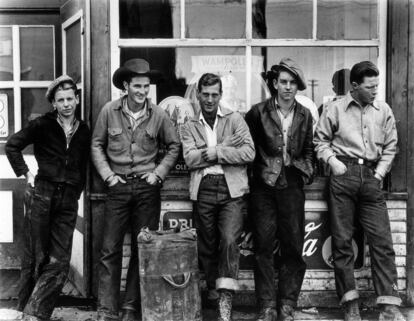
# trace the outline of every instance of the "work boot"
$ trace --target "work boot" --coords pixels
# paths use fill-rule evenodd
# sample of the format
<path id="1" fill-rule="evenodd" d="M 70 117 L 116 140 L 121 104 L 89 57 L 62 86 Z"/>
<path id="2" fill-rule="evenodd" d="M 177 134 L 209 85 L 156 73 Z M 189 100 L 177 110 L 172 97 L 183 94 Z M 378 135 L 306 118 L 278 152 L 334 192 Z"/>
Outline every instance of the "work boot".
<path id="1" fill-rule="evenodd" d="M 256 321 L 276 321 L 277 319 L 277 313 L 275 309 L 271 307 L 263 307 L 259 312 L 258 317 Z"/>
<path id="2" fill-rule="evenodd" d="M 231 316 L 232 308 L 232 300 L 233 294 L 231 291 L 227 290 L 222 290 L 219 295 L 218 310 L 219 314 L 218 321 L 230 321 L 232 320 Z"/>
<path id="3" fill-rule="evenodd" d="M 345 302 L 344 305 L 344 321 L 361 321 L 360 313 L 359 311 L 358 300 L 356 299 L 354 300 Z"/>
<path id="4" fill-rule="evenodd" d="M 280 309 L 279 316 L 279 320 L 282 321 L 293 321 L 294 319 L 294 310 L 292 306 L 288 305 L 282 305 L 282 307 Z"/>
<path id="5" fill-rule="evenodd" d="M 379 321 L 406 321 L 405 317 L 402 314 L 399 309 L 396 305 L 387 304 L 383 304 L 381 308 L 381 311 L 379 317 Z"/>

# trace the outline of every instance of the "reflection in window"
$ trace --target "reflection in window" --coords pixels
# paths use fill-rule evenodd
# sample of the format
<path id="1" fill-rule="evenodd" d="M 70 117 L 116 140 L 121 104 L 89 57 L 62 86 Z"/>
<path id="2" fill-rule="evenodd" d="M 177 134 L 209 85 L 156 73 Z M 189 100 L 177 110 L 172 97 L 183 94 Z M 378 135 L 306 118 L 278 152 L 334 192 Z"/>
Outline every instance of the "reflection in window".
<path id="1" fill-rule="evenodd" d="M 21 77 L 22 80 L 50 80 L 54 79 L 54 43 L 53 28 L 49 27 L 20 27 L 20 67 L 22 72 Z"/>
<path id="2" fill-rule="evenodd" d="M 77 83 L 82 82 L 82 76 L 81 69 L 82 71 L 81 58 L 82 53 L 81 46 L 81 26 L 80 19 L 66 29 L 66 46 L 67 50 L 66 59 L 66 73 Z"/>
<path id="3" fill-rule="evenodd" d="M 120 38 L 176 38 L 180 37 L 180 0 L 119 0 L 119 6 Z"/>
<path id="4" fill-rule="evenodd" d="M 12 31 L 10 27 L 0 27 L 0 81 L 8 81 L 13 80 L 13 60 L 12 39 Z"/>
<path id="5" fill-rule="evenodd" d="M 256 54 L 265 53 L 266 70 L 269 70 L 272 65 L 278 64 L 283 57 L 289 57 L 295 60 L 303 70 L 305 78 L 307 81 L 307 89 L 297 93 L 311 98 L 320 109 L 324 104 L 338 96 L 345 94 L 345 91 L 349 89 L 349 73 L 345 69 L 351 69 L 354 64 L 361 61 L 366 60 L 377 62 L 377 48 L 359 47 L 280 47 L 276 48 L 255 48 L 253 52 Z"/>
<path id="6" fill-rule="evenodd" d="M 252 16 L 253 26 L 253 37 L 269 39 L 274 38 L 298 38 L 307 39 L 312 38 L 312 1 L 306 0 L 253 0 Z"/>
<path id="7" fill-rule="evenodd" d="M 46 88 L 22 88 L 21 92 L 22 102 L 22 128 L 26 127 L 31 120 L 35 119 L 40 116 L 47 112 L 52 110 L 52 107 L 45 97 Z"/>
<path id="8" fill-rule="evenodd" d="M 246 7 L 245 0 L 212 0 L 208 1 L 202 0 L 186 0 L 186 11 L 186 37 L 191 38 L 203 38 L 216 39 L 225 38 L 245 38 L 245 25 Z"/>
<path id="9" fill-rule="evenodd" d="M 377 38 L 377 19 L 378 11 L 377 4 L 378 0 L 349 0 L 345 1 L 341 0 L 318 0 L 318 11 L 317 38 L 320 39 L 343 39 L 347 40 L 364 39 L 373 39 Z"/>
<path id="10" fill-rule="evenodd" d="M 221 48 L 215 47 L 199 47 L 195 48 L 137 48 L 131 49 L 127 48 L 121 50 L 122 63 L 131 58 L 143 58 L 149 61 L 151 68 L 160 70 L 164 76 L 164 81 L 156 85 L 158 103 L 169 96 L 178 96 L 188 98 L 197 108 L 196 91 L 196 84 L 200 76 L 204 73 L 209 72 L 218 74 L 222 77 L 223 87 L 223 92 L 222 103 L 229 108 L 242 112 L 246 112 L 249 108 L 246 101 L 246 70 L 245 65 L 246 61 L 244 48 L 230 47 Z M 252 58 L 253 62 L 254 80 L 252 80 L 252 100 L 256 102 L 263 100 L 265 96 L 266 85 L 260 75 L 263 70 L 263 57 L 259 55 Z"/>

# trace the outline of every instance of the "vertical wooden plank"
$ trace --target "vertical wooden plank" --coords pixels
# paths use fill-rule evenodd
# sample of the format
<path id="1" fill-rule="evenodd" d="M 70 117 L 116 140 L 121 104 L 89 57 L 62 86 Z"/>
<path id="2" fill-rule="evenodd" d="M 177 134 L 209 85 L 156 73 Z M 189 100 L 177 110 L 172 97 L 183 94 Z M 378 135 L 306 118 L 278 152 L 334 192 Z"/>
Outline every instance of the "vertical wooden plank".
<path id="1" fill-rule="evenodd" d="M 411 126 L 408 126 L 408 137 L 412 139 L 409 140 L 407 159 L 408 169 L 407 173 L 408 181 L 407 224 L 407 256 L 406 263 L 407 285 L 407 300 L 410 305 L 414 305 L 414 179 L 414 145 L 413 141 L 414 133 L 414 126 L 411 125 L 414 123 L 414 63 L 414 24 L 410 22 L 409 27 L 408 56 L 408 79 L 407 83 L 408 89 L 408 122 Z M 412 22 L 414 18 L 414 0 L 409 0 L 409 6 L 408 10 L 409 16 L 409 20 Z"/>
<path id="2" fill-rule="evenodd" d="M 388 46 L 387 65 L 388 69 L 387 90 L 387 100 L 392 108 L 397 122 L 397 127 L 399 138 L 399 152 L 396 156 L 391 174 L 391 192 L 405 192 L 407 184 L 407 119 L 407 111 L 408 107 L 407 98 L 407 81 L 409 66 L 407 65 L 408 45 L 408 28 L 409 24 L 408 7 L 409 0 L 400 0 L 396 1 L 389 1 L 388 20 Z"/>
<path id="3" fill-rule="evenodd" d="M 90 121 L 91 129 L 93 129 L 100 111 L 104 104 L 110 100 L 111 86 L 110 63 L 110 41 L 109 4 L 109 0 L 90 0 L 90 36 L 91 40 L 90 61 L 90 77 L 91 89 L 90 94 L 91 100 Z M 91 258 L 90 256 L 92 294 L 97 295 L 97 265 L 99 258 L 99 251 L 101 246 L 102 234 L 103 210 L 103 198 L 98 196 L 105 191 L 102 181 L 91 163 L 91 180 L 90 187 L 91 231 L 92 235 Z"/>

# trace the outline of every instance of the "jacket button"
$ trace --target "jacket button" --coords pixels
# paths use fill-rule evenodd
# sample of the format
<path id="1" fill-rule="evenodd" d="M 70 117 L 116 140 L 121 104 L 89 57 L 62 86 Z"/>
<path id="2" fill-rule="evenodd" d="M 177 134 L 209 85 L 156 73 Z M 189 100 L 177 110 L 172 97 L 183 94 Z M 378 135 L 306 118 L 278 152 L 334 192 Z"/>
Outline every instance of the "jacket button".
<path id="1" fill-rule="evenodd" d="M 280 160 L 277 160 L 277 163 L 280 163 Z"/>

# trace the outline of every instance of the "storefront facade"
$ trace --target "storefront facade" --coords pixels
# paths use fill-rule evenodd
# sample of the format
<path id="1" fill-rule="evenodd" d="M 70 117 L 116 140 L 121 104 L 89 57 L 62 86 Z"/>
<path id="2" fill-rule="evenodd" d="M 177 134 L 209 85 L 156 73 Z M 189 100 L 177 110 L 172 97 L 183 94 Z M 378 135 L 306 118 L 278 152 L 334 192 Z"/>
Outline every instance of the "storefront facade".
<path id="1" fill-rule="evenodd" d="M 414 91 L 413 72 L 414 34 L 409 22 L 414 16 L 414 2 L 410 0 L 387 1 L 383 0 L 356 1 L 308 0 L 293 1 L 271 0 L 208 0 L 116 0 L 71 0 L 58 2 L 31 1 L 31 10 L 25 1 L 18 1 L 1 8 L 0 35 L 0 66 L 11 69 L 0 78 L 0 98 L 4 102 L 8 124 L 0 128 L 0 194 L 9 206 L 3 217 L 13 224 L 2 230 L 0 243 L 2 271 L 18 270 L 18 259 L 12 260 L 18 248 L 19 223 L 23 214 L 21 200 L 24 182 L 14 177 L 4 155 L 4 143 L 9 135 L 25 125 L 26 120 L 48 107 L 40 98 L 50 80 L 64 71 L 75 78 L 83 100 L 78 114 L 93 126 L 104 103 L 123 94 L 110 83 L 113 72 L 128 59 L 138 57 L 148 60 L 151 66 L 164 74 L 164 81 L 151 87 L 150 97 L 167 111 L 178 128 L 198 108 L 195 98 L 195 85 L 202 72 L 220 73 L 223 83 L 223 105 L 245 114 L 252 105 L 269 97 L 270 92 L 261 74 L 286 56 L 295 59 L 304 70 L 308 87 L 298 98 L 313 111 L 315 120 L 328 101 L 344 94 L 348 88 L 347 78 L 353 63 L 371 59 L 380 69 L 379 99 L 388 101 L 396 115 L 399 137 L 399 153 L 385 185 L 397 264 L 399 291 L 407 304 L 414 304 L 414 227 L 412 189 L 414 184 L 411 180 L 414 162 L 412 158 L 413 146 L 409 139 L 412 133 Z M 319 176 L 306 190 L 306 233 L 304 254 L 308 267 L 300 299 L 300 305 L 336 305 L 325 196 L 326 172 L 322 166 L 317 166 Z M 89 183 L 83 195 L 75 236 L 71 278 L 84 296 L 96 295 L 96 268 L 102 236 L 103 206 L 105 198 L 105 186 L 91 165 Z M 181 224 L 191 226 L 191 203 L 188 197 L 188 171 L 181 159 L 163 186 L 160 226 L 165 229 Z M 368 251 L 362 233 L 356 233 L 355 246 L 358 287 L 366 298 L 373 292 Z M 253 302 L 252 250 L 247 227 L 241 242 L 242 256 L 240 277 L 242 286 L 241 302 Z M 26 36 L 32 43 L 30 49 L 24 49 L 25 32 L 36 25 L 44 33 L 42 43 L 53 43 L 53 48 L 41 48 L 39 61 L 25 61 L 25 50 L 36 50 L 38 42 L 30 34 Z M 56 23 L 43 22 L 32 17 L 46 13 L 55 15 Z M 128 237 L 124 251 L 125 276 L 129 256 Z M 23 21 L 20 16 L 30 17 L 37 23 Z M 52 30 L 52 40 L 48 39 L 48 30 Z M 28 150 L 28 158 L 36 165 Z M 27 98 L 28 92 L 37 99 Z"/>

